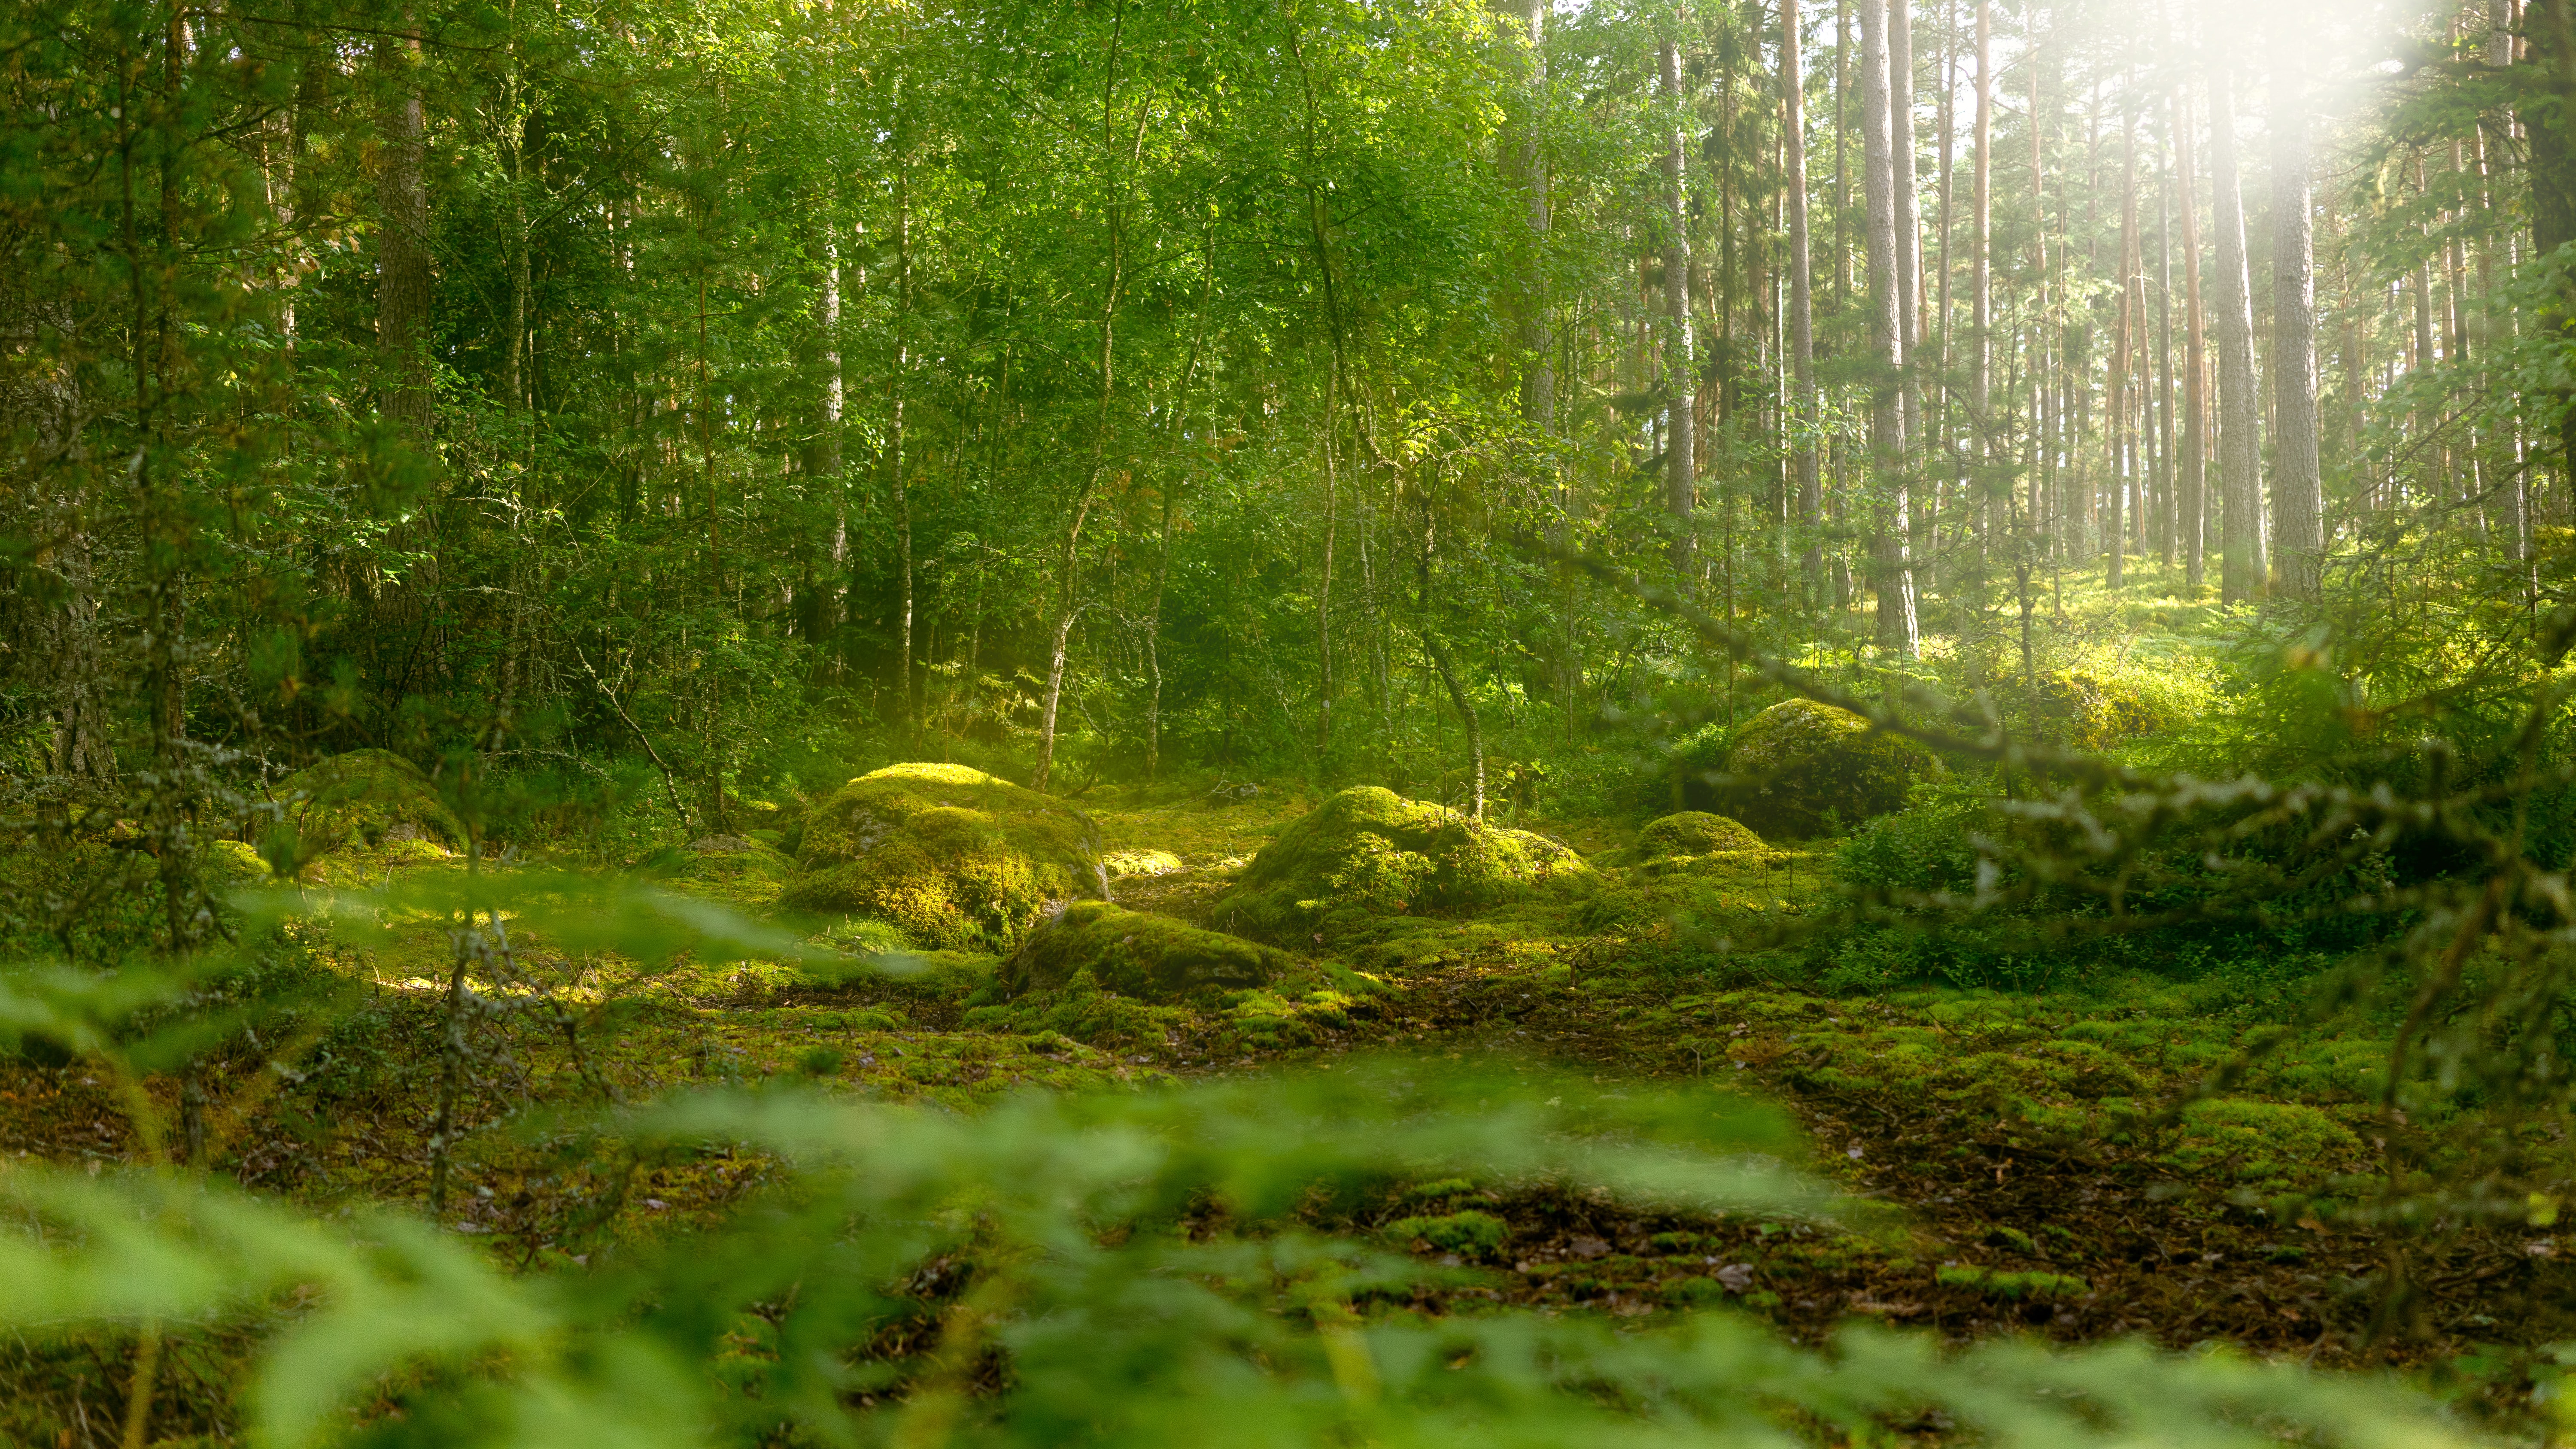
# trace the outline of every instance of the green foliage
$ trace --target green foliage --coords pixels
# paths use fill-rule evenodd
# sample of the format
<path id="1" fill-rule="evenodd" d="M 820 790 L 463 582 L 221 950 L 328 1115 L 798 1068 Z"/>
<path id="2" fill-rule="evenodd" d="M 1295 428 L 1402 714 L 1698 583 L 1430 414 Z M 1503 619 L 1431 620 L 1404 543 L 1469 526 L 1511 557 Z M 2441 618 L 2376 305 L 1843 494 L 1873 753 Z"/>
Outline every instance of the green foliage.
<path id="1" fill-rule="evenodd" d="M 795 1180 L 719 1227 L 630 1252 L 613 1265 L 506 1276 L 466 1244 L 387 1216 L 317 1220 L 239 1194 L 140 1175 L 98 1179 L 23 1168 L 0 1180 L 14 1213 L 0 1244 L 0 1319 L 34 1342 L 103 1325 L 150 1323 L 183 1335 L 300 1293 L 300 1308 L 258 1334 L 242 1386 L 250 1428 L 277 1449 L 337 1439 L 354 1413 L 373 1443 L 549 1444 L 610 1431 L 634 1446 L 760 1442 L 786 1433 L 872 1438 L 941 1430 L 983 1443 L 1212 1441 L 1566 1442 L 1654 1429 L 1670 1443 L 1790 1442 L 1817 1421 L 1851 1434 L 1937 1407 L 2004 1445 L 2263 1443 L 2249 1417 L 2355 1447 L 2454 1442 L 2438 1420 L 2381 1391 L 2223 1358 L 2163 1359 L 2135 1346 L 2060 1355 L 2009 1343 L 1943 1356 L 1921 1341 L 1855 1330 L 1827 1356 L 1791 1347 L 1724 1312 L 1621 1335 L 1593 1322 L 1507 1313 L 1431 1320 L 1376 1310 L 1426 1271 L 1299 1226 L 1298 1211 L 1361 1194 L 1396 1173 L 1452 1166 L 1597 1184 L 1613 1195 L 1714 1210 L 1822 1208 L 1813 1192 L 1725 1153 L 1768 1141 L 1766 1124 L 1717 1098 L 1594 1095 L 1575 1083 L 1358 1064 L 1335 1072 L 1126 1098 L 1017 1097 L 976 1118 L 779 1093 L 678 1100 L 622 1119 L 620 1132 L 673 1144 L 730 1143 L 772 1154 Z M 1498 1246 L 1497 1221 L 1471 1211 L 1414 1221 L 1479 1252 Z M 1251 1233 L 1191 1230 L 1200 1203 Z"/>

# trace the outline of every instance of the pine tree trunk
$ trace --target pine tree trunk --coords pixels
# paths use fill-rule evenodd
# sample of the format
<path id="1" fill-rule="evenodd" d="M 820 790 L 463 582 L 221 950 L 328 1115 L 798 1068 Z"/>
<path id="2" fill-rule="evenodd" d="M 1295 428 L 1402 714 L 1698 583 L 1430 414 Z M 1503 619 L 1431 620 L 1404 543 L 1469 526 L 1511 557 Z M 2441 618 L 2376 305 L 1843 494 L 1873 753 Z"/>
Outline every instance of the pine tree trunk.
<path id="1" fill-rule="evenodd" d="M 428 444 L 433 398 L 427 351 L 432 279 L 429 252 L 429 216 L 425 175 L 427 160 L 420 43 L 407 7 L 396 22 L 399 33 L 377 37 L 372 50 L 386 90 L 380 125 L 384 144 L 376 188 L 381 222 L 378 239 L 377 333 L 383 372 L 380 410 L 416 449 Z"/>
<path id="2" fill-rule="evenodd" d="M 2314 600 L 2321 594 L 2324 541 L 2322 485 L 2315 378 L 2315 329 L 2308 133 L 2300 59 L 2301 37 L 2276 20 L 2271 38 L 2274 70 L 2272 111 L 2273 341 L 2271 359 L 2275 415 L 2273 503 L 2279 563 L 2284 588 L 2295 598 Z"/>
<path id="3" fill-rule="evenodd" d="M 1878 590 L 1876 640 L 1879 647 L 1915 658 L 1919 653 L 1919 632 L 1911 564 L 1905 469 L 1906 441 L 1901 397 L 1906 327 L 1899 276 L 1899 222 L 1889 46 L 1890 0 L 1859 0 L 1863 47 L 1861 70 L 1867 285 L 1865 303 L 1871 345 L 1880 373 L 1873 381 L 1870 426 L 1876 500 L 1872 521 Z"/>
<path id="4" fill-rule="evenodd" d="M 1695 363 L 1689 283 L 1690 260 L 1685 189 L 1686 117 L 1677 45 L 1667 38 L 1658 48 L 1661 91 L 1670 114 L 1663 168 L 1665 186 L 1662 249 L 1665 314 L 1665 377 L 1669 400 L 1666 506 L 1674 521 L 1673 566 L 1686 590 L 1695 550 L 1692 533 L 1696 498 L 1695 417 Z"/>
<path id="5" fill-rule="evenodd" d="M 2253 358 L 2251 295 L 2230 81 L 2223 64 L 2210 67 L 2214 224 L 2217 232 L 2216 325 L 2219 358 L 2222 588 L 2222 602 L 2248 602 L 2264 593 L 2265 576 L 2261 531 L 2259 423 L 2260 404 Z"/>
<path id="6" fill-rule="evenodd" d="M 1784 109 L 1783 155 L 1790 275 L 1790 357 L 1799 421 L 1811 427 L 1820 412 L 1814 373 L 1812 286 L 1801 65 L 1799 0 L 1781 0 L 1780 77 Z M 1819 531 L 1823 523 L 1819 460 L 1813 442 L 1802 440 L 1795 450 L 1797 520 L 1806 540 L 1801 559 L 1805 606 L 1820 609 L 1824 599 L 1823 555 Z"/>
<path id="7" fill-rule="evenodd" d="M 1525 38 L 1527 49 L 1518 74 L 1526 109 L 1506 143 L 1513 180 L 1524 189 L 1528 252 L 1520 277 L 1519 345 L 1523 360 L 1520 401 L 1523 418 L 1540 433 L 1553 432 L 1556 409 L 1553 343 L 1544 279 L 1546 245 L 1551 226 L 1548 173 L 1542 146 L 1542 123 L 1546 78 L 1544 47 L 1548 0 L 1493 0 L 1516 32 L 1515 47 Z"/>
<path id="8" fill-rule="evenodd" d="M 1991 40 L 1991 0 L 1976 0 L 1976 75 L 1971 276 L 1971 320 L 1974 353 L 1970 405 L 1980 464 L 1990 468 L 1996 458 L 1992 412 L 1993 347 L 1992 342 L 1992 110 L 1994 93 Z M 1984 495 L 1985 482 L 1981 468 L 1977 508 L 1981 535 L 1991 532 L 1990 507 Z"/>

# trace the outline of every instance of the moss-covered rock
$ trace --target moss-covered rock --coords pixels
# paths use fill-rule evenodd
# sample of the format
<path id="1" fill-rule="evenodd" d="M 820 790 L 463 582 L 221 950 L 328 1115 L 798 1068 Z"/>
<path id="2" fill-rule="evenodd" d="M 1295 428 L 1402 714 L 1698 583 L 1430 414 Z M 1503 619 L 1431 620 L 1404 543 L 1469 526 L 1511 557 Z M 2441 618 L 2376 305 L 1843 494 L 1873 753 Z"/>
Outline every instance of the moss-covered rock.
<path id="1" fill-rule="evenodd" d="M 998 980 L 1011 994 L 1059 989 L 1086 969 L 1101 988 L 1145 1001 L 1177 1001 L 1210 993 L 1263 986 L 1283 976 L 1294 963 L 1284 952 L 1168 917 L 1125 909 L 1105 901 L 1080 901 L 1034 932 L 1000 970 Z"/>
<path id="2" fill-rule="evenodd" d="M 667 865 L 670 882 L 680 890 L 746 905 L 765 905 L 775 901 L 796 873 L 795 862 L 773 844 L 756 838 L 756 833 L 703 837 L 674 852 Z"/>
<path id="3" fill-rule="evenodd" d="M 1065 803 L 961 765 L 896 764 L 851 781 L 807 813 L 799 838 L 798 873 L 778 899 L 795 909 L 863 915 L 893 925 L 922 949 L 1009 952 L 1045 918 L 1050 906 L 1080 897 L 1107 895 L 1107 882 L 1098 860 L 1098 832 L 1089 817 Z"/>
<path id="4" fill-rule="evenodd" d="M 1381 787 L 1358 787 L 1341 791 L 1290 825 L 1247 866 L 1237 883 L 1214 903 L 1211 917 L 1220 925 L 1256 936 L 1296 936 L 1341 912 L 1373 915 L 1467 911 L 1528 897 L 1544 887 L 1598 879 L 1597 873 L 1573 850 L 1526 831 L 1486 825 L 1438 805 L 1404 799 Z"/>
<path id="5" fill-rule="evenodd" d="M 2172 724 L 2158 702 L 2133 681 L 2080 671 L 2058 670 L 2040 678 L 2034 702 L 2035 730 L 2046 743 L 2081 751 L 2104 750 Z"/>
<path id="6" fill-rule="evenodd" d="M 1699 856 L 1721 853 L 1757 852 L 1767 848 L 1756 832 L 1727 817 L 1703 811 L 1685 811 L 1655 819 L 1640 831 L 1637 847 L 1645 858 Z"/>
<path id="7" fill-rule="evenodd" d="M 442 799 L 429 775 L 409 760 L 388 750 L 367 748 L 332 756 L 287 777 L 273 788 L 273 797 L 282 804 L 282 822 L 299 836 L 298 856 L 304 858 L 353 844 L 373 847 L 389 843 L 428 842 L 450 849 L 462 848 L 468 836 L 464 824 Z M 273 848 L 266 852 L 273 860 L 279 857 Z"/>
<path id="8" fill-rule="evenodd" d="M 1913 784 L 1940 771 L 1937 758 L 1911 740 L 1877 731 L 1860 715 L 1805 699 L 1791 699 L 1764 710 L 1737 731 L 1720 774 L 1713 779 L 1701 774 L 1685 781 L 1685 799 L 1721 811 L 1768 837 L 1809 838 L 1902 808 Z"/>

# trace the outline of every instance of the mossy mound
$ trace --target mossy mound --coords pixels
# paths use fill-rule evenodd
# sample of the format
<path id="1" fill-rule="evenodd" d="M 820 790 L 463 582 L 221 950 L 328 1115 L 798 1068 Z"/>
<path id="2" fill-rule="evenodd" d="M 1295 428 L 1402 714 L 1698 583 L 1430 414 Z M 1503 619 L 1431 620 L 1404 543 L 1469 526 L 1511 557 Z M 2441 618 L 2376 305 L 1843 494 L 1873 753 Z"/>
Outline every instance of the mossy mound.
<path id="1" fill-rule="evenodd" d="M 1278 979 L 1295 964 L 1285 952 L 1159 915 L 1128 910 L 1105 901 L 1080 901 L 1032 933 L 997 975 L 1003 987 L 1012 994 L 1060 989 L 1086 969 L 1101 988 L 1141 1000 L 1171 1002 L 1213 992 L 1259 987 Z"/>
<path id="2" fill-rule="evenodd" d="M 1258 936 L 1302 935 L 1337 914 L 1377 915 L 1461 912 L 1526 898 L 1543 887 L 1598 879 L 1597 872 L 1572 850 L 1530 832 L 1487 825 L 1437 805 L 1404 799 L 1381 787 L 1358 787 L 1341 791 L 1290 825 L 1255 857 L 1234 886 L 1214 903 L 1211 916 L 1218 924 Z"/>
<path id="3" fill-rule="evenodd" d="M 795 909 L 862 915 L 891 924 L 922 949 L 1009 952 L 1045 918 L 1050 905 L 1085 896 L 1105 896 L 1107 883 L 1098 859 L 1098 833 L 1088 816 L 1054 799 L 961 765 L 896 764 L 851 781 L 808 813 L 799 838 L 798 873 L 778 899 Z"/>
<path id="4" fill-rule="evenodd" d="M 2132 682 L 2081 671 L 2059 670 L 2039 679 L 2034 702 L 2036 732 L 2049 744 L 2080 751 L 2101 751 L 2171 725 L 2159 703 Z"/>
<path id="5" fill-rule="evenodd" d="M 764 905 L 774 901 L 797 872 L 795 862 L 772 844 L 748 834 L 703 837 L 674 852 L 668 866 L 672 884 L 685 891 L 748 905 Z"/>
<path id="6" fill-rule="evenodd" d="M 1805 699 L 1792 699 L 1763 710 L 1736 733 L 1721 775 L 1712 781 L 1703 775 L 1685 782 L 1685 798 L 1703 796 L 1699 801 L 1770 837 L 1811 838 L 1902 808 L 1912 785 L 1939 772 L 1938 760 L 1922 746 L 1898 736 L 1878 732 L 1860 715 Z"/>
<path id="7" fill-rule="evenodd" d="M 306 858 L 351 844 L 370 846 L 423 840 L 451 849 L 462 848 L 468 836 L 464 824 L 444 802 L 428 774 L 409 760 L 388 750 L 367 748 L 332 756 L 286 777 L 273 788 L 273 797 L 283 804 L 283 822 L 300 836 L 299 857 Z"/>
<path id="8" fill-rule="evenodd" d="M 1704 856 L 1709 854 L 1756 852 L 1767 849 L 1763 841 L 1752 829 L 1724 816 L 1702 811 L 1685 811 L 1655 819 L 1640 831 L 1637 846 L 1643 858 Z"/>

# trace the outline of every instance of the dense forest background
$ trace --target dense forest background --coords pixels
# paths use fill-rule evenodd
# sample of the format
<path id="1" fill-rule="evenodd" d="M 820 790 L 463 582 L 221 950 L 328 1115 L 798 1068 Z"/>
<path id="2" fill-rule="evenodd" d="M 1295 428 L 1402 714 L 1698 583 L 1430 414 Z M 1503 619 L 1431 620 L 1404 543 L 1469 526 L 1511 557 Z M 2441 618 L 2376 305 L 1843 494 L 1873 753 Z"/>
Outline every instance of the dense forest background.
<path id="1" fill-rule="evenodd" d="M 1862 675 L 2036 692 L 2088 644 L 2065 626 L 2070 574 L 2143 598 L 2216 599 L 2304 622 L 2361 612 L 2347 677 L 2421 682 L 2464 625 L 2502 632 L 2550 604 L 2569 506 L 2560 451 L 2561 71 L 2549 10 L 1940 4 L 1920 8 L 1750 6 L 784 6 L 87 9 L 22 22 L 9 43 L 10 770 L 77 795 L 182 742 L 290 766 L 362 743 L 557 774 L 555 794 L 723 822 L 725 800 L 829 786 L 855 742 L 1000 765 L 1040 786 L 1199 768 L 1470 795 L 1623 807 L 1649 738 L 1749 714 L 1761 696 L 1674 648 L 1672 628 L 1562 563 L 1589 550 L 1662 579 L 1777 655 Z"/>
<path id="2" fill-rule="evenodd" d="M 629 0 L 64 0 L 0 12 L 0 1329 L 0 1441 L 40 1444 L 1632 1443 L 2560 1443 L 2575 1340 L 2576 753 L 2566 748 L 2576 553 L 2576 0 L 1588 0 Z"/>

